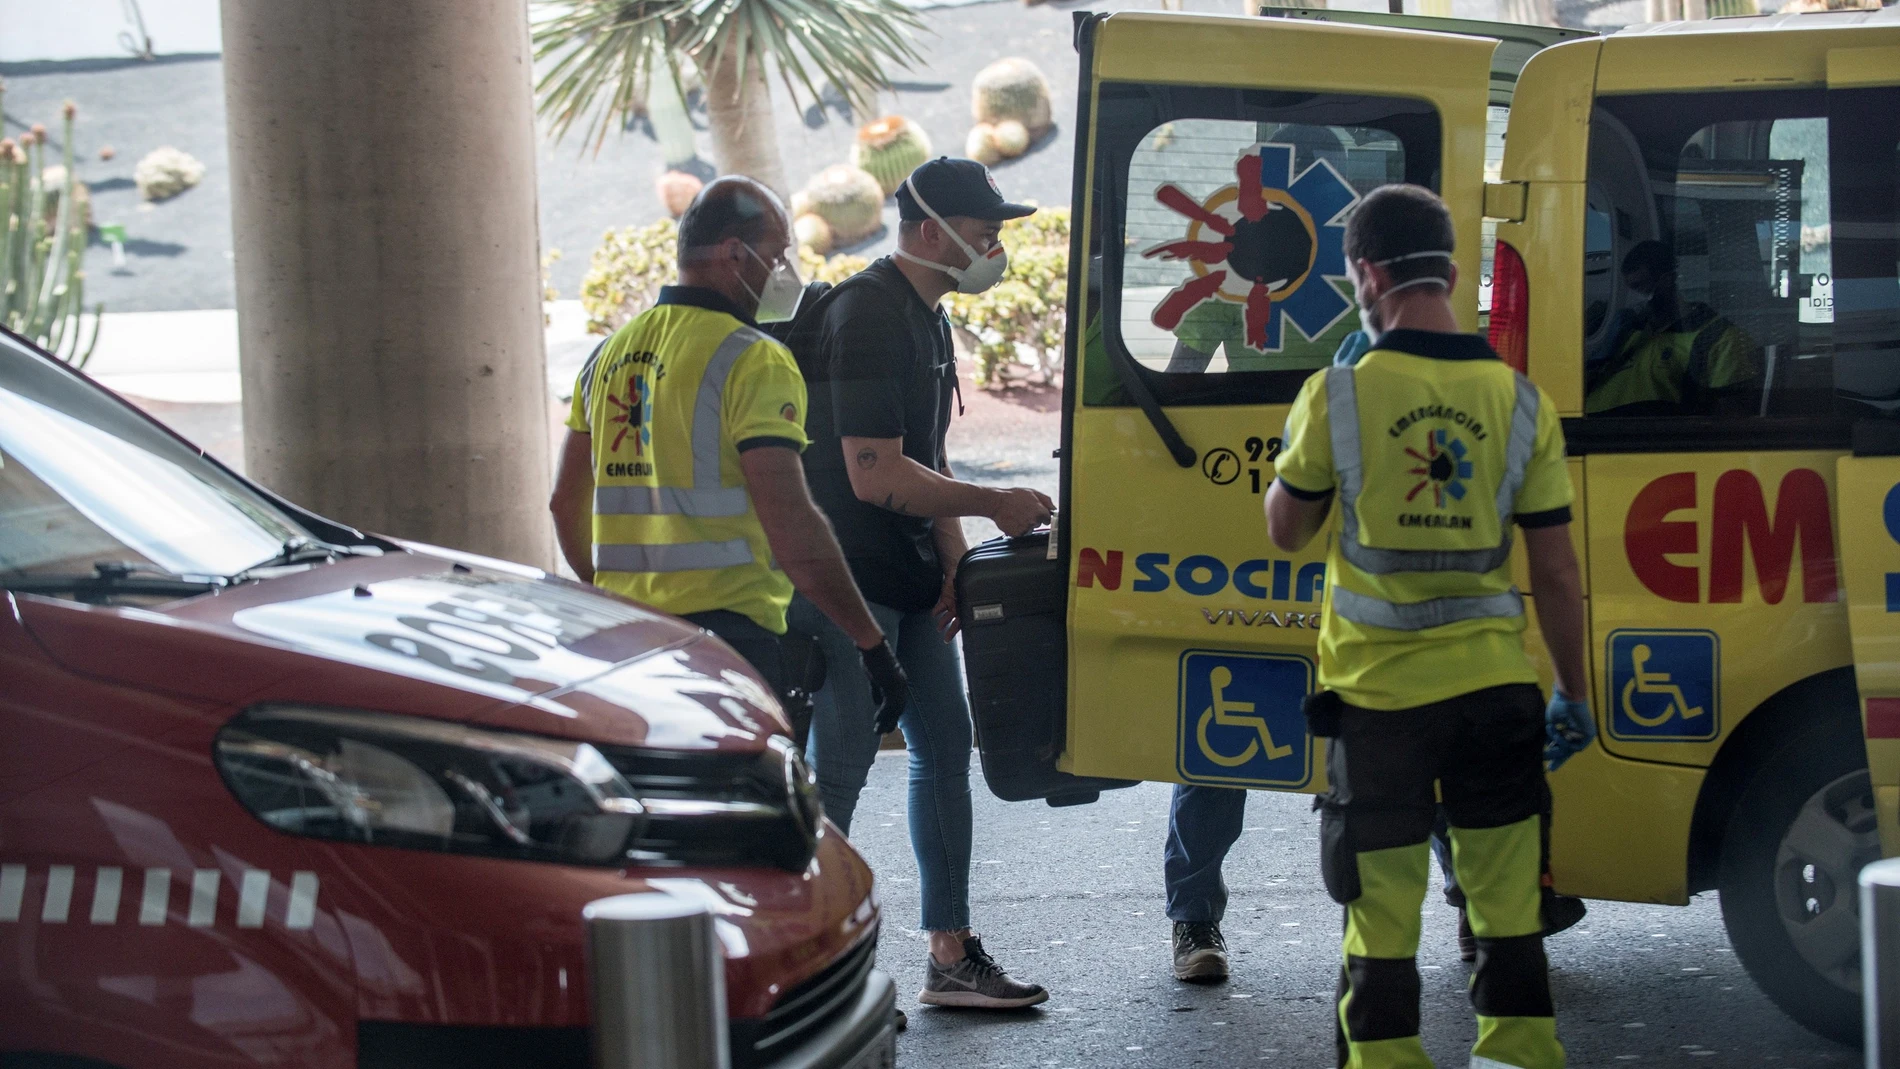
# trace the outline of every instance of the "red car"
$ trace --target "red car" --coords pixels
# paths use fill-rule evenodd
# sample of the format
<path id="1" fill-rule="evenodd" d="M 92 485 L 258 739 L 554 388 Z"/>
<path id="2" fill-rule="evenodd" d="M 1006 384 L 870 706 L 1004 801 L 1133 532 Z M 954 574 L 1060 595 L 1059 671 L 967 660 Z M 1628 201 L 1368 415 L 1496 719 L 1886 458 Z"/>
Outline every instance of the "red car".
<path id="1" fill-rule="evenodd" d="M 584 1067 L 592 1064 L 581 907 L 601 897 L 655 889 L 707 904 L 724 947 L 733 1066 L 888 1066 L 893 1060 L 893 984 L 873 966 L 879 914 L 868 867 L 822 816 L 813 780 L 773 697 L 739 657 L 709 635 L 657 612 L 523 566 L 363 534 L 300 509 L 228 470 L 117 397 L 12 334 L 0 341 L 0 1063 L 46 1067 Z"/>

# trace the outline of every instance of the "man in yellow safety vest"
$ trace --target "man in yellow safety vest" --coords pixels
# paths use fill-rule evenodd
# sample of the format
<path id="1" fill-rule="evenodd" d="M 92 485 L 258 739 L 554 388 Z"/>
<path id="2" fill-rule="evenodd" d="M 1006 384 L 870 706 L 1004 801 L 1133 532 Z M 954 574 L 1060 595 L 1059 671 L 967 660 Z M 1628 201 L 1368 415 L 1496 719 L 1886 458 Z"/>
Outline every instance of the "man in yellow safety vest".
<path id="1" fill-rule="evenodd" d="M 782 697 L 796 681 L 788 679 L 781 643 L 793 589 L 803 593 L 853 639 L 880 703 L 902 710 L 908 687 L 891 648 L 856 587 L 828 521 L 809 496 L 799 455 L 807 445 L 805 383 L 789 350 L 758 328 L 758 322 L 788 319 L 804 290 L 793 262 L 789 222 L 775 194 L 751 179 L 734 176 L 710 182 L 682 215 L 678 233 L 679 285 L 663 287 L 654 306 L 621 328 L 590 355 L 578 378 L 551 506 L 563 555 L 581 579 L 699 623 L 744 656 Z"/>
<path id="2" fill-rule="evenodd" d="M 1372 346 L 1361 361 L 1315 373 L 1295 399 L 1266 507 L 1270 537 L 1283 551 L 1296 551 L 1320 533 L 1336 496 L 1341 517 L 1330 554 L 1319 647 L 1321 692 L 1307 702 L 1313 734 L 1328 738 L 1328 793 L 1322 798 L 1321 869 L 1329 894 L 1347 907 L 1337 1011 L 1340 1065 L 1346 1069 L 1429 1067 L 1420 1039 L 1416 955 L 1438 795 L 1449 819 L 1454 865 L 1478 948 L 1470 992 L 1479 1025 L 1472 1066 L 1556 1069 L 1562 1066 L 1544 956 L 1541 880 L 1550 806 L 1545 771 L 1585 746 L 1595 732 L 1586 698 L 1580 573 L 1569 535 L 1571 495 L 1559 418 L 1548 396 L 1502 363 L 1482 338 L 1459 332 L 1448 296 L 1456 282 L 1452 218 L 1440 198 L 1418 186 L 1388 185 L 1369 192 L 1352 212 L 1344 238 L 1347 269 Z M 1525 602 L 1511 580 L 1512 526 L 1523 529 L 1540 623 L 1556 674 L 1556 696 L 1546 709 L 1523 641 Z"/>

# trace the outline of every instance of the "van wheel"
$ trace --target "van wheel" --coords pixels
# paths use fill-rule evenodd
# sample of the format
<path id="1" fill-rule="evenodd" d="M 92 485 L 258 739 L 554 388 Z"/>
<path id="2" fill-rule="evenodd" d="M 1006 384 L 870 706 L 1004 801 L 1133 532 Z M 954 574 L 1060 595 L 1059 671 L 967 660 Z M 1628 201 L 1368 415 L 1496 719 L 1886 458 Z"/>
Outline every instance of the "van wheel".
<path id="1" fill-rule="evenodd" d="M 1723 839 L 1717 880 L 1723 919 L 1734 950 L 1752 979 L 1778 1007 L 1808 1029 L 1841 1043 L 1857 1047 L 1862 1042 L 1860 948 L 1857 877 L 1861 866 L 1880 857 L 1875 811 L 1861 738 L 1821 727 L 1797 734 L 1757 766 L 1738 800 Z"/>

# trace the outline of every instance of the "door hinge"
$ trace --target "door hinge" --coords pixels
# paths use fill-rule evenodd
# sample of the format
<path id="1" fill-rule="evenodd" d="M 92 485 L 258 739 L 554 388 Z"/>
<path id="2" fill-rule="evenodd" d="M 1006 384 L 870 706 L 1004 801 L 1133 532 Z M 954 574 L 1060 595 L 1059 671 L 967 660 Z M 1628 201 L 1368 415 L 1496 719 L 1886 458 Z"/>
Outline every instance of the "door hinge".
<path id="1" fill-rule="evenodd" d="M 1522 222 L 1526 214 L 1528 182 L 1487 182 L 1484 187 L 1483 214 L 1486 218 L 1511 222 Z"/>

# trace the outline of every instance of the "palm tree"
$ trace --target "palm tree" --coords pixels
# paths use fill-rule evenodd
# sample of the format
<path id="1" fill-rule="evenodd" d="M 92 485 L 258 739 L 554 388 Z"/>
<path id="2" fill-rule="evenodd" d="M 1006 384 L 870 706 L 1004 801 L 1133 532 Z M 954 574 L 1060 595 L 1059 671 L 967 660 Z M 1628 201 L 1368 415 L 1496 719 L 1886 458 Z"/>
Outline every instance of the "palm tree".
<path id="1" fill-rule="evenodd" d="M 597 152 L 610 128 L 621 126 L 640 110 L 651 77 L 681 78 L 677 56 L 689 56 L 704 74 L 714 165 L 723 173 L 747 174 L 786 196 L 788 188 L 776 135 L 766 68 L 775 63 L 794 102 L 804 93 L 816 102 L 826 82 L 838 88 L 856 111 L 870 108 L 876 91 L 891 88 L 886 65 L 910 67 L 921 59 L 911 42 L 922 21 L 898 0 L 536 0 L 551 12 L 532 26 L 536 62 L 546 66 L 537 83 L 538 109 L 556 140 L 586 117 L 586 134 Z"/>

